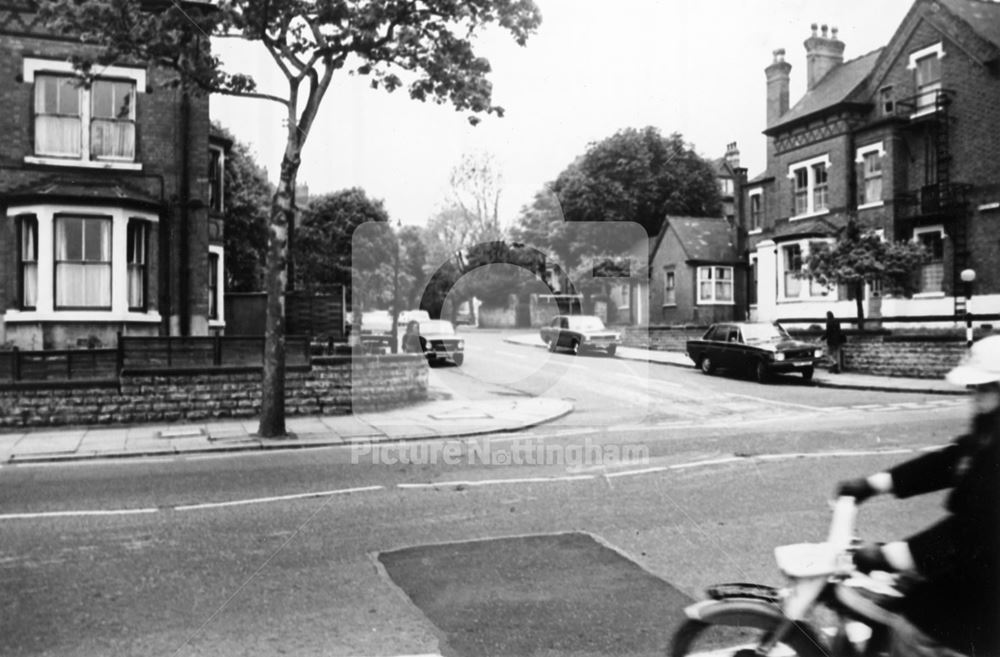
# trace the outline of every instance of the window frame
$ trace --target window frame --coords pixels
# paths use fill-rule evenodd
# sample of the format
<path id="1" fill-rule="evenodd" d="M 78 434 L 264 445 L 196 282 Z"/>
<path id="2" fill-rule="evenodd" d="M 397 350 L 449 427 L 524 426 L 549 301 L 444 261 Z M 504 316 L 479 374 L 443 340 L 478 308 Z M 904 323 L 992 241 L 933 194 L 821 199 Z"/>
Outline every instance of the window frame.
<path id="1" fill-rule="evenodd" d="M 101 75 L 95 80 L 101 83 L 123 82 L 131 85 L 132 100 L 129 104 L 129 116 L 127 120 L 131 125 L 131 157 L 97 156 L 92 154 L 94 118 L 94 95 L 91 89 L 79 87 L 80 149 L 79 154 L 39 152 L 38 145 L 37 77 L 46 77 L 79 79 L 79 75 L 70 61 L 25 57 L 22 63 L 22 81 L 36 86 L 31 95 L 32 101 L 32 117 L 35 133 L 32 139 L 32 152 L 23 158 L 25 163 L 83 168 L 141 171 L 143 167 L 139 159 L 139 150 L 137 120 L 139 94 L 146 92 L 147 78 L 146 69 L 123 66 L 106 66 L 101 68 Z M 97 120 L 107 120 L 103 117 Z"/>
<path id="2" fill-rule="evenodd" d="M 132 312 L 147 312 L 149 305 L 149 251 L 151 224 L 146 220 L 135 217 L 129 217 L 126 226 L 126 290 L 128 310 Z M 137 265 L 140 272 L 140 285 L 139 292 L 141 303 L 137 305 L 133 305 L 132 272 Z M 135 260 L 137 246 L 142 247 L 137 250 L 141 261 L 137 262 Z M 139 243 L 135 243 L 136 233 L 139 233 Z"/>
<path id="3" fill-rule="evenodd" d="M 53 306 L 55 310 L 110 311 L 114 305 L 114 244 L 113 217 L 106 215 L 89 215 L 85 213 L 58 213 L 53 216 Z M 60 264 L 74 264 L 106 268 L 108 273 L 107 305 L 88 304 L 72 305 L 59 304 L 59 272 Z M 81 260 L 60 259 L 59 222 L 67 220 L 79 220 L 83 222 L 82 239 L 80 246 Z M 87 238 L 86 227 L 89 223 L 98 223 L 106 225 L 107 237 L 101 241 L 106 241 L 107 255 L 106 259 L 98 260 L 87 260 L 86 255 Z"/>
<path id="4" fill-rule="evenodd" d="M 735 305 L 735 268 L 730 265 L 701 265 L 696 268 L 696 305 Z M 728 284 L 729 290 L 729 300 L 719 298 L 718 289 L 719 284 Z M 711 296 L 707 296 L 702 294 L 702 283 L 710 283 Z M 728 272 L 728 278 L 720 278 L 716 275 L 721 271 Z M 706 277 L 702 274 L 706 271 L 710 274 Z"/>
<path id="5" fill-rule="evenodd" d="M 748 215 L 749 219 L 748 234 L 756 234 L 762 232 L 763 228 L 763 190 L 757 189 L 748 193 Z"/>
<path id="6" fill-rule="evenodd" d="M 209 245 L 208 249 L 207 264 L 209 268 L 208 277 L 206 284 L 209 296 L 209 306 L 206 313 L 209 326 L 215 328 L 225 327 L 225 251 L 223 245 Z M 212 312 L 213 301 L 214 299 L 214 313 Z M 214 274 L 215 285 L 212 286 Z"/>
<path id="7" fill-rule="evenodd" d="M 912 240 L 921 244 L 923 235 L 937 234 L 941 243 L 941 256 L 939 260 L 933 260 L 921 266 L 918 272 L 920 283 L 920 291 L 913 294 L 913 298 L 937 298 L 945 296 L 945 242 L 947 235 L 942 224 L 914 227 Z M 934 290 L 924 290 L 924 279 L 926 268 L 930 266 L 940 267 L 940 289 Z"/>
<path id="8" fill-rule="evenodd" d="M 916 93 L 916 110 L 910 117 L 914 118 L 938 111 L 936 105 L 937 93 L 942 89 L 943 79 L 942 59 L 946 56 L 943 46 L 943 42 L 941 41 L 909 53 L 907 69 L 914 72 L 913 82 Z M 938 77 L 933 81 L 920 84 L 921 71 L 920 66 L 921 62 L 928 61 L 931 57 L 938 60 L 937 69 Z"/>
<path id="9" fill-rule="evenodd" d="M 823 155 L 793 163 L 788 166 L 787 178 L 791 181 L 792 203 L 790 220 L 798 220 L 830 213 L 829 186 L 829 177 L 832 166 L 829 154 Z M 817 183 L 818 171 L 823 171 L 823 183 Z M 822 198 L 822 207 L 817 207 L 819 198 Z"/>
<path id="10" fill-rule="evenodd" d="M 22 214 L 15 216 L 16 228 L 17 258 L 17 302 L 19 309 L 29 311 L 36 310 L 38 301 L 39 289 L 39 248 L 38 239 L 39 235 L 38 218 L 33 214 Z M 27 269 L 29 264 L 34 266 L 33 276 L 34 282 L 34 303 L 27 303 Z M 25 237 L 28 233 L 32 236 L 31 245 L 31 260 L 26 256 Z"/>
<path id="11" fill-rule="evenodd" d="M 225 149 L 214 145 L 209 145 L 209 163 L 208 182 L 209 186 L 208 203 L 210 212 L 221 214 L 225 211 L 224 191 L 225 191 L 224 181 L 225 175 Z"/>
<path id="12" fill-rule="evenodd" d="M 662 307 L 676 307 L 676 269 L 672 266 L 664 267 L 664 294 Z"/>
<path id="13" fill-rule="evenodd" d="M 858 165 L 858 210 L 880 207 L 884 206 L 885 201 L 884 172 L 885 153 L 884 142 L 880 141 L 858 148 L 856 152 L 855 164 Z M 868 200 L 868 183 L 876 178 L 879 182 L 879 188 L 880 194 L 877 200 Z M 869 157 L 875 157 L 878 161 L 878 176 L 870 175 L 867 166 Z"/>

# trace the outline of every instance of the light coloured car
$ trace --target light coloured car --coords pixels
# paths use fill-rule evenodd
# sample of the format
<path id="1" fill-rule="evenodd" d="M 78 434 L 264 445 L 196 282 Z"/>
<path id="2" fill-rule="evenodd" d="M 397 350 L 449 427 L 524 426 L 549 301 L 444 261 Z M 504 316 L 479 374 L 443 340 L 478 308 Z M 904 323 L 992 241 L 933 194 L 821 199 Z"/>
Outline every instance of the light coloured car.
<path id="1" fill-rule="evenodd" d="M 621 333 L 606 328 L 603 322 L 599 317 L 591 315 L 558 315 L 546 326 L 542 327 L 540 331 L 541 339 L 547 344 L 550 351 L 554 352 L 558 349 L 566 349 L 575 355 L 581 351 L 602 351 L 613 357 L 621 343 Z"/>
<path id="2" fill-rule="evenodd" d="M 434 363 L 444 361 L 451 361 L 457 366 L 461 366 L 464 361 L 464 340 L 458 336 L 452 323 L 446 320 L 427 320 L 419 322 L 421 342 L 424 348 L 424 353 L 429 363 Z"/>

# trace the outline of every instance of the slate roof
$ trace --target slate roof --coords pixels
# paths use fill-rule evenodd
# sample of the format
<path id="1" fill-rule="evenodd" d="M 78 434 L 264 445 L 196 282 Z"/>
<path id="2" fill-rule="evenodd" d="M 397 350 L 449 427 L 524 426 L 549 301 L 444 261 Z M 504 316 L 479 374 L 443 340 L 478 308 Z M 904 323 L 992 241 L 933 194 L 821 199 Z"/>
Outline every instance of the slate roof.
<path id="1" fill-rule="evenodd" d="M 130 187 L 119 181 L 100 181 L 66 178 L 57 178 L 7 192 L 2 197 L 9 202 L 14 201 L 43 200 L 49 202 L 61 200 L 99 205 L 113 204 L 156 209 L 161 206 L 161 202 L 141 191 Z"/>
<path id="2" fill-rule="evenodd" d="M 974 32 L 1000 49 L 1000 3 L 984 0 L 939 0 L 945 7 L 969 25 Z"/>
<path id="3" fill-rule="evenodd" d="M 669 229 L 673 229 L 689 261 L 718 262 L 732 262 L 738 260 L 732 227 L 725 219 L 715 218 L 675 217 L 667 216 L 664 233 Z"/>
<path id="4" fill-rule="evenodd" d="M 790 109 L 764 132 L 768 134 L 783 126 L 845 102 L 865 102 L 862 97 L 863 83 L 874 68 L 882 48 L 844 63 L 832 69 L 809 91 Z"/>

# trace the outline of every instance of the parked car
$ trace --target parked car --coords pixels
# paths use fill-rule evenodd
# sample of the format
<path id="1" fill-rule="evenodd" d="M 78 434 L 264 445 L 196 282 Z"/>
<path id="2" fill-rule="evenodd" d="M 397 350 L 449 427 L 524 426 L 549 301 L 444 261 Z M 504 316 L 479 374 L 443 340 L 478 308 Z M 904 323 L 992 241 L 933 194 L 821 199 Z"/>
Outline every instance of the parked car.
<path id="1" fill-rule="evenodd" d="M 398 326 L 400 327 L 400 331 L 404 330 L 407 324 L 411 321 L 416 321 L 421 322 L 430 321 L 431 318 L 429 314 L 426 310 L 404 310 L 399 312 L 398 321 Z"/>
<path id="2" fill-rule="evenodd" d="M 464 340 L 458 337 L 452 323 L 446 320 L 428 320 L 419 322 L 420 337 L 424 346 L 424 352 L 429 364 L 449 360 L 457 366 L 461 366 L 464 361 Z"/>
<path id="3" fill-rule="evenodd" d="M 600 317 L 588 315 L 558 315 L 546 326 L 542 327 L 540 331 L 541 339 L 548 345 L 549 351 L 553 352 L 560 348 L 567 349 L 574 354 L 584 350 L 596 350 L 605 351 L 609 356 L 613 356 L 621 343 L 620 333 L 607 329 Z"/>
<path id="4" fill-rule="evenodd" d="M 750 373 L 761 383 L 767 381 L 774 372 L 799 372 L 806 381 L 813 377 L 816 364 L 823 356 L 823 350 L 814 344 L 793 339 L 779 324 L 764 322 L 714 323 L 701 339 L 687 341 L 686 346 L 687 353 L 697 367 L 707 374 L 711 374 L 717 369 L 742 370 Z"/>

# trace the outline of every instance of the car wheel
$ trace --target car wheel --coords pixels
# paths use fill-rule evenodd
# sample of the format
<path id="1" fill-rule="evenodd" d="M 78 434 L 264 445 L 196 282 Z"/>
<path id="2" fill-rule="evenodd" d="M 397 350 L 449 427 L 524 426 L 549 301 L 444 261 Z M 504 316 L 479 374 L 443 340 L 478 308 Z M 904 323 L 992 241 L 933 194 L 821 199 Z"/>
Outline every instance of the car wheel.
<path id="1" fill-rule="evenodd" d="M 457 353 L 459 354 L 453 354 L 453 362 L 454 362 L 456 366 L 461 366 L 463 364 L 464 360 L 464 354 Z"/>
<path id="2" fill-rule="evenodd" d="M 617 347 L 615 346 L 617 345 L 612 345 L 607 348 L 607 354 L 610 358 L 611 357 L 615 356 Z"/>
<path id="3" fill-rule="evenodd" d="M 767 383 L 770 378 L 770 373 L 766 365 L 763 361 L 758 361 L 755 368 L 755 378 L 758 383 Z"/>
<path id="4" fill-rule="evenodd" d="M 813 379 L 814 371 L 814 367 L 807 367 L 802 372 L 802 378 L 806 381 L 810 381 Z"/>
<path id="5" fill-rule="evenodd" d="M 570 351 L 573 356 L 580 354 L 580 346 L 579 341 L 574 339 L 570 345 Z"/>
<path id="6" fill-rule="evenodd" d="M 699 367 L 704 374 L 709 375 L 713 373 L 715 368 L 714 364 L 709 356 L 703 355 L 699 362 Z"/>

